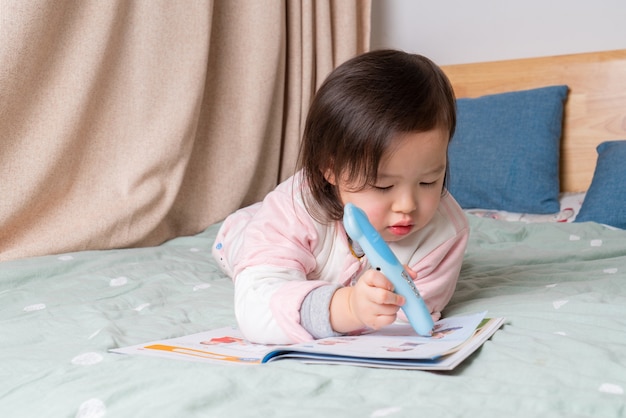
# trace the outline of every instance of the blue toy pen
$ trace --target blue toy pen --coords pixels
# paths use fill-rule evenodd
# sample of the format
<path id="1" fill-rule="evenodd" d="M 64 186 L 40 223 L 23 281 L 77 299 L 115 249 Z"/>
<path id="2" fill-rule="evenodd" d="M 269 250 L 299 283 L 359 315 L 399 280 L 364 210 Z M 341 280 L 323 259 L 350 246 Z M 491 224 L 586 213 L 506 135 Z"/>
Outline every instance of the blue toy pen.
<path id="1" fill-rule="evenodd" d="M 364 211 L 349 202 L 344 209 L 343 221 L 345 230 L 353 241 L 357 242 L 367 257 L 372 267 L 382 272 L 394 286 L 394 292 L 401 295 L 406 299 L 406 303 L 401 308 L 406 315 L 411 325 L 418 334 L 425 336 L 430 336 L 434 325 L 430 312 L 410 276 L 386 243 L 370 223 Z"/>

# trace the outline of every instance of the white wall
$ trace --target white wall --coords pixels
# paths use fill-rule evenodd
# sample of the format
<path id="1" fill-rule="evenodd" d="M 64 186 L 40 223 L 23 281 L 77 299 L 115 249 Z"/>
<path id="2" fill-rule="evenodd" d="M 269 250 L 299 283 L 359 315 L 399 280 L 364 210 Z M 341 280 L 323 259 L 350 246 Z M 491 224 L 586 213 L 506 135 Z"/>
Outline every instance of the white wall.
<path id="1" fill-rule="evenodd" d="M 371 49 L 388 47 L 400 49 L 425 55 L 441 65 L 594 51 L 626 48 L 626 0 L 372 0 L 372 24 Z"/>

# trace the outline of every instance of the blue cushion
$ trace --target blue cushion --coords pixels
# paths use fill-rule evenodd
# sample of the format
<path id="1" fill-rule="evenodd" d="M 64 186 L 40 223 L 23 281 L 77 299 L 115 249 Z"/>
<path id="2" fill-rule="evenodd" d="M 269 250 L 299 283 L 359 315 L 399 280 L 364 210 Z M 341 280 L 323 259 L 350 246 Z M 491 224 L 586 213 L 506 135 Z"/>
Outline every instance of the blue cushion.
<path id="1" fill-rule="evenodd" d="M 521 91 L 511 92 L 457 100 L 457 130 L 449 146 L 449 168 L 448 189 L 463 208 L 476 208 L 540 214 L 555 213 L 560 210 L 559 201 L 560 184 L 559 173 L 560 142 L 564 104 L 568 91 L 568 86 L 560 85 Z"/>
<path id="2" fill-rule="evenodd" d="M 592 221 L 620 228 L 626 229 L 626 140 L 602 142 L 597 148 L 598 156 L 593 178 L 590 186 L 586 194 L 575 222 Z"/>

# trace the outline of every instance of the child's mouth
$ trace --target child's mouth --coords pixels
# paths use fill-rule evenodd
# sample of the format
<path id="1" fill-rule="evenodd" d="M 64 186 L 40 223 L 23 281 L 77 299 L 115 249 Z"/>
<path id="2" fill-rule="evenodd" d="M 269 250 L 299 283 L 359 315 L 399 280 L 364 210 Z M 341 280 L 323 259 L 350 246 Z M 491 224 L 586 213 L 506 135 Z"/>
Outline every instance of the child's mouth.
<path id="1" fill-rule="evenodd" d="M 408 234 L 412 231 L 413 227 L 413 225 L 393 225 L 388 227 L 388 230 L 393 234 L 397 236 L 404 236 Z"/>

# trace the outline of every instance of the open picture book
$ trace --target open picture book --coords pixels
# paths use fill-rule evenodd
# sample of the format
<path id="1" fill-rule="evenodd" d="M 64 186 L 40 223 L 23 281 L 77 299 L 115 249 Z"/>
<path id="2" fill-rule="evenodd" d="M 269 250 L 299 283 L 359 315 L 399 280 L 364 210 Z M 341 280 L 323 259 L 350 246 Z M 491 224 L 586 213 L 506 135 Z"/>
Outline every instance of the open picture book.
<path id="1" fill-rule="evenodd" d="M 485 318 L 486 312 L 445 318 L 435 323 L 432 336 L 428 337 L 418 336 L 409 324 L 396 323 L 382 329 L 358 335 L 331 337 L 298 344 L 286 345 L 270 345 L 258 344 L 247 341 L 237 328 L 227 327 L 180 337 L 109 350 L 114 353 L 152 356 L 218 364 L 256 365 L 284 359 L 292 359 L 307 363 L 340 364 L 386 368 L 433 370 L 452 370 L 475 351 L 497 331 L 504 322 L 504 318 Z"/>

